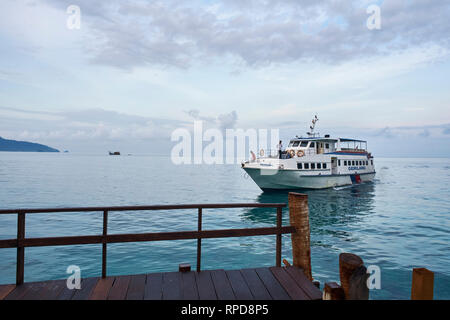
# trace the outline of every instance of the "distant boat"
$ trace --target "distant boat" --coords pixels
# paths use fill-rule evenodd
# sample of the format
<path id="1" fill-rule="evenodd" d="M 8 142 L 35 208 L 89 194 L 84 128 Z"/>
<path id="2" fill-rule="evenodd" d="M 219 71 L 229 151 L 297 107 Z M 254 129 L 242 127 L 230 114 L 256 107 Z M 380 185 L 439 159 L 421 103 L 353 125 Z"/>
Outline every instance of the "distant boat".
<path id="1" fill-rule="evenodd" d="M 120 152 L 116 151 L 117 152 L 109 152 L 109 155 L 120 155 Z"/>

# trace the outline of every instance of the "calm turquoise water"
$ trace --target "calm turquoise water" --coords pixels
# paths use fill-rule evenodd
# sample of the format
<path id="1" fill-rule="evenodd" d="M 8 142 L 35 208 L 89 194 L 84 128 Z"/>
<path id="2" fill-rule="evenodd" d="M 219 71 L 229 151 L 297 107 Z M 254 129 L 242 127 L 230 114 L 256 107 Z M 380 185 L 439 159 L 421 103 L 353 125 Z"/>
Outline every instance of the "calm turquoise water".
<path id="1" fill-rule="evenodd" d="M 450 299 L 450 159 L 376 159 L 377 175 L 375 183 L 318 191 L 308 191 L 310 208 L 313 276 L 321 282 L 338 281 L 338 257 L 341 252 L 350 252 L 360 255 L 367 265 L 378 265 L 381 269 L 381 290 L 371 290 L 371 299 L 409 299 L 412 267 L 426 267 L 435 272 L 435 298 Z M 265 194 L 249 179 L 245 178 L 239 166 L 211 166 L 207 165 L 173 166 L 168 157 L 146 156 L 124 156 L 23 153 L 0 153 L 0 208 L 133 205 L 162 204 L 254 202 L 287 202 L 287 192 Z M 196 254 L 196 240 L 146 243 L 113 244 L 108 246 L 108 273 L 115 275 L 177 270 L 179 263 L 188 262 L 195 268 Z M 74 264 L 81 267 L 83 277 L 101 275 L 101 244 L 64 247 L 26 248 L 25 281 L 65 278 L 67 266 Z M 203 240 L 202 268 L 207 269 L 220 268 L 231 269 L 274 265 L 275 261 L 275 236 Z M 110 213 L 109 233 L 121 233 L 190 230 L 196 229 L 196 210 L 183 211 L 131 212 Z M 102 229 L 102 213 L 64 213 L 27 215 L 27 237 L 37 237 L 100 234 Z M 275 209 L 221 209 L 204 211 L 204 229 L 273 226 L 276 219 Z M 0 283 L 13 283 L 15 279 L 15 249 L 0 249 Z M 16 237 L 16 216 L 0 216 L 0 239 Z M 283 238 L 283 258 L 292 261 L 289 235 Z M 288 223 L 288 212 L 284 209 L 284 222 Z"/>

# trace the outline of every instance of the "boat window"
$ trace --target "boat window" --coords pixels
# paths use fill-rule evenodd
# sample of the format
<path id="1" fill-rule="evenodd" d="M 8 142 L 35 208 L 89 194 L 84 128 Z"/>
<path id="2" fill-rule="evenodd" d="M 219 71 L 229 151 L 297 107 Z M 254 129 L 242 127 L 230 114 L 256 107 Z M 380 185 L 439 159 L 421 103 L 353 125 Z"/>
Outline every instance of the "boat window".
<path id="1" fill-rule="evenodd" d="M 309 163 L 304 163 L 304 169 L 309 169 Z"/>
<path id="2" fill-rule="evenodd" d="M 327 142 L 325 145 L 326 150 L 327 149 L 329 149 L 329 144 Z"/>
<path id="3" fill-rule="evenodd" d="M 366 165 L 368 165 L 368 161 L 366 159 L 365 163 L 366 161 Z"/>
<path id="4" fill-rule="evenodd" d="M 308 142 L 306 141 L 301 141 L 300 147 L 307 147 Z"/>
<path id="5" fill-rule="evenodd" d="M 321 169 L 321 163 L 317 163 L 317 169 Z"/>
<path id="6" fill-rule="evenodd" d="M 327 168 L 327 164 L 325 163 L 322 164 L 323 169 L 326 169 Z"/>
<path id="7" fill-rule="evenodd" d="M 311 142 L 309 147 L 312 148 L 316 147 L 315 146 L 315 143 L 313 142 Z"/>
<path id="8" fill-rule="evenodd" d="M 352 162 L 352 166 L 355 166 L 355 161 L 353 160 Z"/>
<path id="9" fill-rule="evenodd" d="M 371 160 L 371 164 L 373 167 L 373 160 Z"/>
<path id="10" fill-rule="evenodd" d="M 290 141 L 289 145 L 287 146 L 290 147 L 293 145 L 293 141 Z"/>
<path id="11" fill-rule="evenodd" d="M 348 161 L 344 160 L 344 166 L 347 166 L 347 162 Z"/>
<path id="12" fill-rule="evenodd" d="M 341 160 L 338 160 L 338 166 L 341 166 Z"/>
<path id="13" fill-rule="evenodd" d="M 311 169 L 315 169 L 315 163 L 311 163 Z"/>
<path id="14" fill-rule="evenodd" d="M 298 146 L 300 142 L 301 141 L 295 141 L 292 146 L 293 147 L 298 147 Z"/>
<path id="15" fill-rule="evenodd" d="M 362 165 L 362 161 L 359 161 L 359 165 Z"/>
<path id="16" fill-rule="evenodd" d="M 300 169 L 301 171 L 302 167 L 302 163 L 300 162 L 298 163 L 297 164 L 297 169 Z"/>

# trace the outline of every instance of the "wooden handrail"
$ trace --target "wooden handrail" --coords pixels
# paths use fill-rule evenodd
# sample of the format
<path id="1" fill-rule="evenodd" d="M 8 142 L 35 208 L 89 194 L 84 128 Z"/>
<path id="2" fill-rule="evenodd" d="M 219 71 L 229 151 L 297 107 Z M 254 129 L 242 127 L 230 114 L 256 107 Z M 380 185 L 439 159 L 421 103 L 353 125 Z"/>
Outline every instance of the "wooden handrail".
<path id="1" fill-rule="evenodd" d="M 235 203 L 233 204 L 197 204 L 175 205 L 163 205 L 141 206 L 121 206 L 99 207 L 79 207 L 57 208 L 29 208 L 7 209 L 1 209 L 0 214 L 16 214 L 22 212 L 29 214 L 30 213 L 44 213 L 67 212 L 85 212 L 108 211 L 139 211 L 144 210 L 148 211 L 165 210 L 173 210 L 196 209 L 200 208 L 204 209 L 225 208 L 273 208 L 286 207 L 286 203 Z"/>
<path id="2" fill-rule="evenodd" d="M 0 248 L 17 248 L 16 284 L 21 285 L 24 280 L 24 271 L 25 251 L 26 247 L 92 244 L 102 244 L 102 277 L 105 278 L 107 274 L 106 252 L 108 243 L 140 242 L 155 241 L 197 239 L 197 271 L 201 271 L 201 239 L 206 238 L 244 237 L 251 236 L 276 235 L 276 266 L 281 266 L 282 234 L 296 233 L 296 228 L 292 226 L 282 226 L 282 208 L 287 205 L 283 203 L 242 203 L 238 204 L 199 204 L 177 205 L 132 206 L 56 208 L 40 209 L 12 209 L 0 210 L 0 214 L 18 214 L 17 239 L 0 240 Z M 107 230 L 108 224 L 108 211 L 175 210 L 182 210 L 185 209 L 198 209 L 198 227 L 196 231 L 185 231 L 169 232 L 122 234 L 108 234 Z M 25 219 L 27 214 L 46 213 L 62 212 L 103 212 L 103 231 L 100 235 L 29 238 L 25 238 Z M 277 208 L 277 214 L 276 227 L 269 227 L 234 229 L 202 230 L 202 219 L 203 209 L 212 209 L 214 208 Z"/>

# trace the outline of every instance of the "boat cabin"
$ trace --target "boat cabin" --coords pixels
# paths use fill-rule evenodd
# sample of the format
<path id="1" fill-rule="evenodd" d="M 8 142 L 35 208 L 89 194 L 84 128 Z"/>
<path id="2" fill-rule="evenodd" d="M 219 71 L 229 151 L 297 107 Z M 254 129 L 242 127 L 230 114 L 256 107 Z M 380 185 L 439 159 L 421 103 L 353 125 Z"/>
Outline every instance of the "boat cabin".
<path id="1" fill-rule="evenodd" d="M 301 150 L 305 155 L 324 154 L 336 152 L 366 152 L 367 148 L 367 142 L 362 140 L 349 139 L 343 138 L 334 139 L 326 135 L 325 137 L 305 138 L 296 138 L 291 140 L 286 150 L 289 154 L 292 150 L 295 155 Z"/>
<path id="2" fill-rule="evenodd" d="M 321 154 L 328 153 L 336 151 L 336 144 L 338 141 L 337 139 L 325 138 L 297 138 L 291 140 L 286 150 L 289 152 L 292 150 L 296 153 L 301 149 L 305 155 L 316 154 Z"/>

